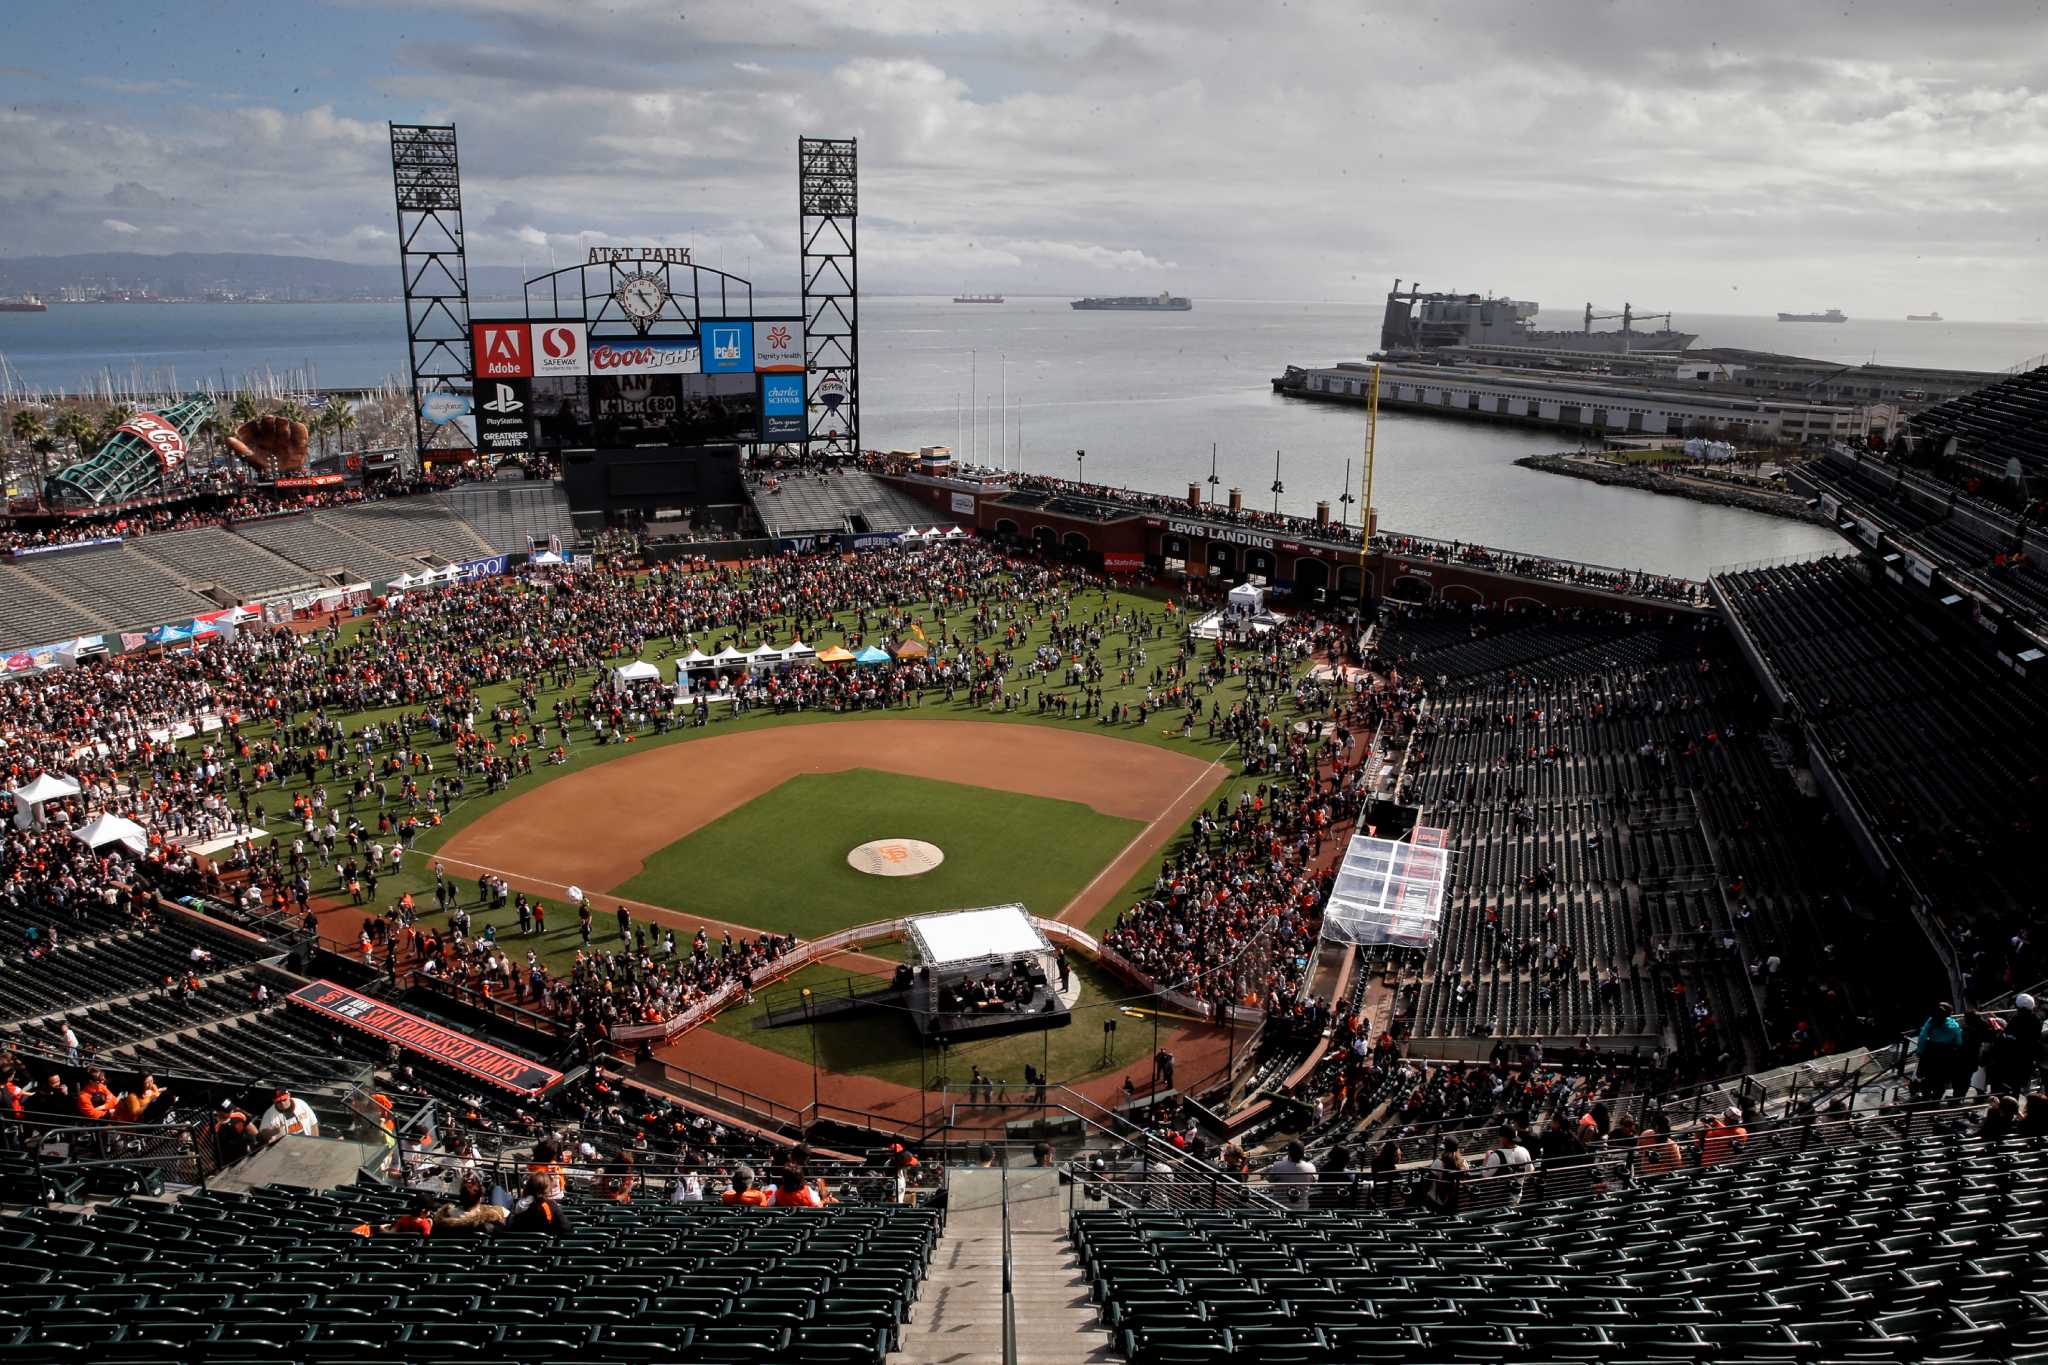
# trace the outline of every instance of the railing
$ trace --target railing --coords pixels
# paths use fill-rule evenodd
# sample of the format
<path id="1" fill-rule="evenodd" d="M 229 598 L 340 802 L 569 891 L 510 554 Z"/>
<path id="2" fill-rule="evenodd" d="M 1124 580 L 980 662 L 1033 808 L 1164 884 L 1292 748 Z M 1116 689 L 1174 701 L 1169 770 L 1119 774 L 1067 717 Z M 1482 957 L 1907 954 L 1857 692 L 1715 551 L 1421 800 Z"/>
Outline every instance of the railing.
<path id="1" fill-rule="evenodd" d="M 776 1125 L 801 1128 L 805 1125 L 808 1108 L 793 1107 L 751 1091 L 657 1059 L 652 1065 L 658 1067 L 661 1078 L 667 1085 L 701 1101 L 724 1109 L 734 1117 L 750 1122 L 765 1120 Z"/>
<path id="2" fill-rule="evenodd" d="M 1001 1166 L 1001 1287 L 1003 1357 L 1005 1365 L 1017 1365 L 1018 1351 L 1013 1267 L 1014 1263 L 1007 1160 Z"/>
<path id="3" fill-rule="evenodd" d="M 0 1119 L 0 1148 L 28 1152 L 45 1183 L 45 1194 L 66 1200 L 90 1193 L 126 1193 L 133 1186 L 148 1189 L 147 1179 L 121 1179 L 123 1174 L 155 1173 L 155 1192 L 167 1185 L 204 1187 L 208 1174 L 219 1168 L 202 1141 L 200 1123 L 47 1125 L 33 1120 Z"/>

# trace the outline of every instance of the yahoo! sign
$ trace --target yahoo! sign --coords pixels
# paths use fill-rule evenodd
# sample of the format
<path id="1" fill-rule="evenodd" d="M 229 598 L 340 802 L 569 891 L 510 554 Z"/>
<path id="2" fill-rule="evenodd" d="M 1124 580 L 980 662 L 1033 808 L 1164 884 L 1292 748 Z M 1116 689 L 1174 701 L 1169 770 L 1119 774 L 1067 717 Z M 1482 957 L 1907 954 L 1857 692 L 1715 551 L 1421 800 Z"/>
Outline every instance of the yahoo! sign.
<path id="1" fill-rule="evenodd" d="M 682 339 L 647 339 L 620 342 L 593 340 L 588 344 L 590 374 L 701 374 L 701 352 L 698 340 L 693 337 Z"/>
<path id="2" fill-rule="evenodd" d="M 1215 540 L 1268 550 L 1275 549 L 1275 538 L 1247 531 L 1209 526 L 1205 524 L 1179 521 L 1169 521 L 1166 528 L 1173 533 L 1192 538 Z"/>

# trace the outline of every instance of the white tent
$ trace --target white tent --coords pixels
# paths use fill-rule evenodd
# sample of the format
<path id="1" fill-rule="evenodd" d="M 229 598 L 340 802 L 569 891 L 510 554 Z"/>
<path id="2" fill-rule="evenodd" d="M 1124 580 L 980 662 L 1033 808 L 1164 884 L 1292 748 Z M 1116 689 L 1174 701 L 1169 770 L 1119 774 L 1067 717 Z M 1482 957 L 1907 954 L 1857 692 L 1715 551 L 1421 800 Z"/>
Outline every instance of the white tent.
<path id="1" fill-rule="evenodd" d="M 926 540 L 938 539 L 943 538 L 944 533 L 935 525 L 922 533 L 922 538 Z"/>
<path id="2" fill-rule="evenodd" d="M 908 924 L 909 938 L 919 962 L 936 968 L 978 963 L 989 960 L 1050 953 L 1051 946 L 1031 915 L 1019 903 L 913 917 Z"/>
<path id="3" fill-rule="evenodd" d="M 713 656 L 709 655 L 698 649 L 693 648 L 689 654 L 680 661 L 681 669 L 696 671 L 713 668 L 716 664 Z"/>
<path id="4" fill-rule="evenodd" d="M 1234 614 L 1247 615 L 1255 615 L 1263 610 L 1265 605 L 1265 597 L 1263 589 L 1256 585 L 1247 583 L 1231 588 L 1228 597 L 1229 608 Z"/>
<path id="5" fill-rule="evenodd" d="M 953 525 L 946 533 L 946 538 L 950 539 L 957 538 L 965 538 L 968 534 L 963 528 L 958 525 Z"/>
<path id="6" fill-rule="evenodd" d="M 788 662 L 814 661 L 816 657 L 816 649 L 799 639 L 794 641 L 783 649 L 783 656 Z"/>
<path id="7" fill-rule="evenodd" d="M 729 646 L 713 657 L 712 663 L 720 668 L 745 666 L 749 661 L 749 655 Z"/>
<path id="8" fill-rule="evenodd" d="M 561 555 L 552 551 L 545 550 L 531 556 L 527 563 L 536 566 L 560 566 L 566 562 Z"/>
<path id="9" fill-rule="evenodd" d="M 907 529 L 899 535 L 899 540 L 904 541 L 920 541 L 922 538 L 922 533 L 914 526 Z"/>
<path id="10" fill-rule="evenodd" d="M 74 832 L 74 836 L 92 848 L 97 849 L 111 843 L 118 843 L 139 856 L 147 850 L 147 834 L 141 826 L 130 820 L 108 813 L 103 813 Z"/>
<path id="11" fill-rule="evenodd" d="M 41 822 L 39 807 L 49 801 L 78 794 L 80 787 L 74 780 L 45 772 L 11 793 L 16 806 L 15 827 L 25 829 Z"/>
<path id="12" fill-rule="evenodd" d="M 765 642 L 750 654 L 749 659 L 750 664 L 755 667 L 768 667 L 783 662 L 783 652 Z"/>
<path id="13" fill-rule="evenodd" d="M 661 681 L 661 669 L 656 665 L 645 661 L 637 660 L 613 669 L 613 678 L 622 687 L 636 682 L 649 681 Z"/>

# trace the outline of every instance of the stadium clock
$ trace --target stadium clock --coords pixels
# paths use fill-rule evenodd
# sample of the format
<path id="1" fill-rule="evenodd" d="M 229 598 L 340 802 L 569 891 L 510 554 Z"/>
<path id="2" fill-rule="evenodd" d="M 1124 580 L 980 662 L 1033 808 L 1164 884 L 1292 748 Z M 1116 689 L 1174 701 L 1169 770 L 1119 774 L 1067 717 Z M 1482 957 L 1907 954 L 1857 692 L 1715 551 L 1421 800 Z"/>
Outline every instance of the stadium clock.
<path id="1" fill-rule="evenodd" d="M 659 315 L 667 293 L 666 286 L 659 276 L 646 273 L 637 273 L 623 279 L 613 293 L 621 309 L 638 330 L 644 333 Z"/>

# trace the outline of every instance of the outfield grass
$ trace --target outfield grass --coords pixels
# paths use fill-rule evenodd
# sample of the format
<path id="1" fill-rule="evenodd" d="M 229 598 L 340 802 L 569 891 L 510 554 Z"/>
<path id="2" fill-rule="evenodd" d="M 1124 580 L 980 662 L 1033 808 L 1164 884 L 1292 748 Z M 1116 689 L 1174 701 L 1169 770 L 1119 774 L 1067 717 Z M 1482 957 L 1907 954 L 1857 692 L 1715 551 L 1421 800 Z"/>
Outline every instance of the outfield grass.
<path id="1" fill-rule="evenodd" d="M 1015 901 L 1039 916 L 1053 917 L 1145 827 L 1141 821 L 1105 815 L 1083 804 L 866 769 L 845 772 L 796 776 L 654 854 L 639 875 L 612 889 L 618 895 L 708 917 L 813 939 L 845 927 L 901 916 Z M 845 861 L 849 849 L 885 837 L 915 838 L 935 844 L 946 854 L 940 866 L 916 877 L 879 877 L 857 871 Z"/>
<path id="2" fill-rule="evenodd" d="M 1056 1084 L 1078 1081 L 1150 1056 L 1149 1022 L 1122 1012 L 1122 1004 L 1135 990 L 1077 956 L 1069 958 L 1082 990 L 1067 1026 L 955 1045 L 946 1049 L 947 1080 L 963 1087 L 977 1064 L 987 1076 L 1021 1087 L 1025 1063 L 1045 1069 Z M 912 1087 L 938 1080 L 939 1057 L 935 1048 L 920 1049 L 918 1035 L 906 1012 L 872 1010 L 819 1024 L 816 1028 L 817 1063 L 823 1071 L 865 1075 Z M 782 983 L 761 993 L 752 1007 L 730 1009 L 707 1025 L 712 1030 L 806 1062 L 811 1059 L 812 1029 L 803 1024 L 756 1030 L 752 1024 L 772 1007 L 789 1005 L 805 986 L 819 995 L 844 994 L 849 973 L 820 963 L 800 970 Z M 1102 1066 L 1103 1019 L 1119 1020 L 1116 1051 L 1110 1067 Z M 855 990 L 876 986 L 874 977 L 855 976 Z"/>

